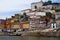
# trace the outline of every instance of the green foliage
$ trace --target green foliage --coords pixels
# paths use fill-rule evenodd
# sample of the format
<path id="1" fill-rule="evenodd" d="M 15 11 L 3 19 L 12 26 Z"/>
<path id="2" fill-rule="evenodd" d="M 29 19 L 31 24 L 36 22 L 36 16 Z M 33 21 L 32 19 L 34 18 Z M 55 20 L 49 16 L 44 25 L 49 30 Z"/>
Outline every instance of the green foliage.
<path id="1" fill-rule="evenodd" d="M 49 12 L 47 12 L 46 15 L 46 17 L 50 17 L 51 19 L 52 14 Z"/>
<path id="2" fill-rule="evenodd" d="M 48 3 L 51 4 L 53 2 L 49 0 Z"/>
<path id="3" fill-rule="evenodd" d="M 48 17 L 52 19 L 55 19 L 55 15 L 50 13 L 51 12 L 47 12 L 46 15 L 46 17 Z"/>
<path id="4" fill-rule="evenodd" d="M 16 22 L 11 23 L 15 25 L 19 23 Z"/>

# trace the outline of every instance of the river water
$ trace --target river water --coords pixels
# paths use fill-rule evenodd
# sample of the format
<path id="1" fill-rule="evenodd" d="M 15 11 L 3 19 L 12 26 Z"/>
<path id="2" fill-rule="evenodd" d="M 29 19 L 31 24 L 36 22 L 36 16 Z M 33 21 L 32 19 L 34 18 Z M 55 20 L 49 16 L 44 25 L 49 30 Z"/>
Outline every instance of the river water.
<path id="1" fill-rule="evenodd" d="M 58 37 L 38 37 L 26 36 L 0 36 L 0 40 L 60 40 L 60 38 Z"/>

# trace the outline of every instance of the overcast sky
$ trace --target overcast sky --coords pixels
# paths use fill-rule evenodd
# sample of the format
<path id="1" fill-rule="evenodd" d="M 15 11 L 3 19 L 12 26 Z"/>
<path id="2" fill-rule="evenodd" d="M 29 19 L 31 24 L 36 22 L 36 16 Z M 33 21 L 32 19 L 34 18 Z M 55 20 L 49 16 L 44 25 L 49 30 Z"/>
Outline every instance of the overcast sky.
<path id="1" fill-rule="evenodd" d="M 7 17 L 8 18 L 17 13 L 21 13 L 19 12 L 24 9 L 28 9 L 31 8 L 31 3 L 35 2 L 39 2 L 41 0 L 0 0 L 0 19 L 5 19 Z M 60 0 L 51 0 L 54 2 L 60 2 Z M 48 0 L 43 0 L 44 2 Z"/>

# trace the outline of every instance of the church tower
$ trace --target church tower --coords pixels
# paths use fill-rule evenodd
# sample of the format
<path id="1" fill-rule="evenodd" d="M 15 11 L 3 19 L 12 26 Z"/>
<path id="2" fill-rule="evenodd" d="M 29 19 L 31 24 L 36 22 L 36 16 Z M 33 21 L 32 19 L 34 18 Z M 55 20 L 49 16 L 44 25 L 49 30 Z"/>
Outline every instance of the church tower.
<path id="1" fill-rule="evenodd" d="M 43 1 L 41 1 L 43 0 L 39 1 L 43 3 Z"/>
<path id="2" fill-rule="evenodd" d="M 53 2 L 50 0 L 48 0 L 48 3 L 51 4 Z"/>

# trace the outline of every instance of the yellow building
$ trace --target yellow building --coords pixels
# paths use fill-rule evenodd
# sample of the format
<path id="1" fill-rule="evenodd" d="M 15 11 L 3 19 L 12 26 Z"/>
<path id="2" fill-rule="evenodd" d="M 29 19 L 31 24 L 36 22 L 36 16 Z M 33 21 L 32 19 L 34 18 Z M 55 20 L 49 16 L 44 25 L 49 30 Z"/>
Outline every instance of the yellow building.
<path id="1" fill-rule="evenodd" d="M 21 22 L 20 24 L 20 28 L 25 29 L 31 28 L 30 27 L 30 26 L 29 22 Z"/>
<path id="2" fill-rule="evenodd" d="M 12 25 L 14 26 L 10 28 L 15 29 L 21 28 L 19 26 L 19 25 Z"/>

